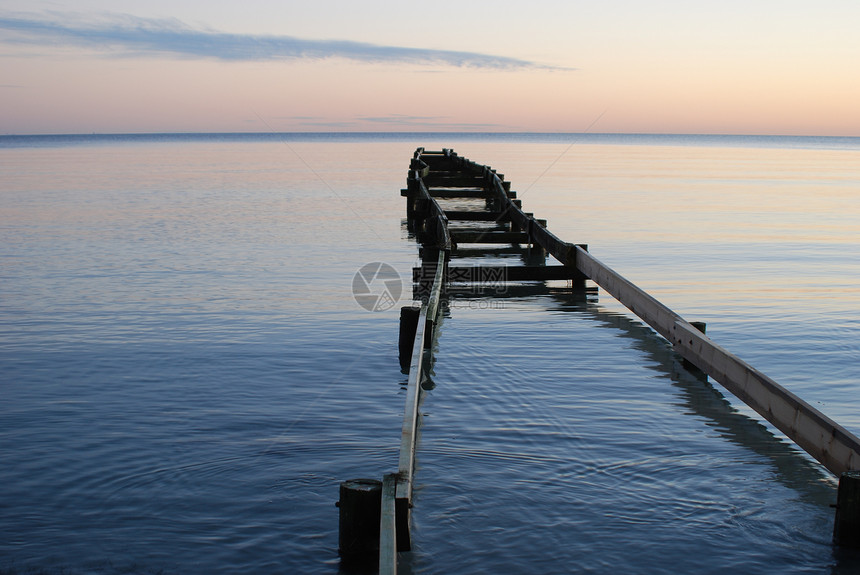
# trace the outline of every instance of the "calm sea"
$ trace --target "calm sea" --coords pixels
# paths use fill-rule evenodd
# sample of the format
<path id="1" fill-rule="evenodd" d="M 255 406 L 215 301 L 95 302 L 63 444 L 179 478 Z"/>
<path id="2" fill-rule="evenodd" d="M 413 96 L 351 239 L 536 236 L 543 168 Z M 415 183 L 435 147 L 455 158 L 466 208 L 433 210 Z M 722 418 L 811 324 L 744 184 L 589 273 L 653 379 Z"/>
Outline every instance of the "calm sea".
<path id="1" fill-rule="evenodd" d="M 582 135 L 351 135 L 0 136 L 0 573 L 337 573 L 338 483 L 395 471 L 405 393 L 397 356 L 399 305 L 408 304 L 418 249 L 405 228 L 405 202 L 399 195 L 414 148 L 450 149 L 504 173 L 525 205 L 566 241 L 589 244 L 589 251 L 691 321 L 705 321 L 710 336 L 858 435 L 860 427 L 860 139 Z M 835 481 L 826 471 L 726 391 L 683 370 L 667 343 L 605 293 L 573 295 L 561 284 L 510 290 L 491 300 L 470 293 L 452 300 L 438 336 L 432 388 L 423 398 L 413 517 L 414 551 L 400 560 L 405 573 L 858 573 L 860 557 L 831 546 Z M 381 312 L 364 311 L 351 294 L 355 272 L 371 261 L 391 264 L 405 279 L 400 304 Z M 496 253 L 491 258 L 518 260 L 518 254 Z"/>

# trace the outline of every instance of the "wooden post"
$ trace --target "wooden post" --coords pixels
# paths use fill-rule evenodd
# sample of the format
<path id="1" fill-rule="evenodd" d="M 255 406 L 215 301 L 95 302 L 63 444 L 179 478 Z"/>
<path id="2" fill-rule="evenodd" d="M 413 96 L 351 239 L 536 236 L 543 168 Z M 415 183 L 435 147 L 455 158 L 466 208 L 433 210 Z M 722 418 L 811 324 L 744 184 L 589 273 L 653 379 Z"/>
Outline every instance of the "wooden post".
<path id="1" fill-rule="evenodd" d="M 685 369 L 692 372 L 697 375 L 702 374 L 706 376 L 697 366 L 690 361 L 686 359 L 682 359 L 682 364 Z M 706 333 L 706 322 L 701 322 L 693 321 L 689 323 L 699 331 L 704 334 Z"/>
<path id="2" fill-rule="evenodd" d="M 575 249 L 570 252 L 573 261 L 564 261 L 564 265 L 571 265 L 579 272 L 579 276 L 571 281 L 571 288 L 575 291 L 582 291 L 586 290 L 586 276 L 579 271 L 575 264 L 576 260 Z M 588 248 L 588 244 L 576 244 L 576 246 L 587 252 Z"/>
<path id="3" fill-rule="evenodd" d="M 833 540 L 835 544 L 844 547 L 860 549 L 860 470 L 846 472 L 841 475 L 839 483 L 837 499 Z"/>
<path id="4" fill-rule="evenodd" d="M 420 311 L 420 305 L 401 306 L 399 341 L 399 359 L 402 373 L 408 373 L 409 369 L 416 331 L 418 323 Z"/>
<path id="5" fill-rule="evenodd" d="M 353 479 L 340 483 L 340 498 L 337 504 L 339 508 L 339 553 L 343 561 L 349 564 L 358 565 L 367 563 L 372 565 L 378 561 L 381 501 L 382 497 L 382 482 L 374 479 Z"/>
<path id="6" fill-rule="evenodd" d="M 547 253 L 547 252 L 543 245 L 536 240 L 536 230 L 539 228 L 546 228 L 547 221 L 543 219 L 536 219 L 532 217 L 528 219 L 528 227 L 527 231 L 529 238 L 529 250 L 545 258 Z"/>

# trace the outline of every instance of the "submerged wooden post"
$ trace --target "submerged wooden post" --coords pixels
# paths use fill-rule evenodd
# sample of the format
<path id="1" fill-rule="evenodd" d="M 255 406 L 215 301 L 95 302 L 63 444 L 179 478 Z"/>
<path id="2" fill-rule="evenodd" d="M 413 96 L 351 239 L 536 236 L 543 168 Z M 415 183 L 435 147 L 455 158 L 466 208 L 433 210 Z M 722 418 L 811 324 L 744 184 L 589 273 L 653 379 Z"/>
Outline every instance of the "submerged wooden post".
<path id="1" fill-rule="evenodd" d="M 684 368 L 690 371 L 703 374 L 703 372 L 692 362 L 685 358 L 686 359 L 682 359 L 682 364 Z M 706 323 L 704 322 L 691 321 L 690 324 L 704 334 L 706 333 Z"/>
<path id="2" fill-rule="evenodd" d="M 349 564 L 358 565 L 367 563 L 372 565 L 378 560 L 380 515 L 382 494 L 382 482 L 374 479 L 353 479 L 340 483 L 340 498 L 337 504 L 339 508 L 339 553 L 343 561 Z"/>
<path id="3" fill-rule="evenodd" d="M 421 310 L 420 306 L 413 305 L 401 307 L 399 341 L 399 360 L 401 369 L 404 373 L 408 373 L 415 336 Z"/>
<path id="4" fill-rule="evenodd" d="M 586 290 L 586 276 L 579 271 L 575 264 L 576 252 L 572 250 L 573 265 L 571 266 L 579 272 L 578 277 L 571 281 L 571 287 L 575 290 Z M 580 243 L 582 244 L 575 244 L 575 246 L 581 249 L 586 252 L 588 251 L 588 244 Z"/>
<path id="5" fill-rule="evenodd" d="M 844 472 L 840 478 L 837 499 L 833 540 L 836 545 L 853 548 L 860 549 L 860 470 Z"/>

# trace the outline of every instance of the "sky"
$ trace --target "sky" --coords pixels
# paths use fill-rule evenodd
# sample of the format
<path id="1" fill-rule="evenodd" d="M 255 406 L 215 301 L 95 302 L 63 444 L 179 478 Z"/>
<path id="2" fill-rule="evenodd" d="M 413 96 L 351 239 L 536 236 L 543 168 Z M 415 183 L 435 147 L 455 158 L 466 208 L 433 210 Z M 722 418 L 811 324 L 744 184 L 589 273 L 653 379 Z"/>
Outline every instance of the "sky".
<path id="1" fill-rule="evenodd" d="M 171 132 L 398 131 L 666 133 L 860 136 L 860 3 L 855 0 L 635 1 L 523 0 L 409 2 L 380 0 L 224 1 L 168 0 L 0 0 L 0 134 Z"/>

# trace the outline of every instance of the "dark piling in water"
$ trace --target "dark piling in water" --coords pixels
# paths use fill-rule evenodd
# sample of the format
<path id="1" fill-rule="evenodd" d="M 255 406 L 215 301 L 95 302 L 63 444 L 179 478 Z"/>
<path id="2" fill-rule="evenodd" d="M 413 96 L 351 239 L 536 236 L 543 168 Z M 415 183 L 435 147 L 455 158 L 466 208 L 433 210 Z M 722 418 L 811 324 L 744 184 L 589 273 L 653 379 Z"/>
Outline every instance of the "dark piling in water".
<path id="1" fill-rule="evenodd" d="M 377 564 L 379 555 L 379 543 L 382 491 L 382 482 L 374 479 L 355 479 L 345 481 L 340 484 L 340 498 L 337 504 L 339 508 L 339 553 L 344 564 L 358 567 Z"/>
<path id="2" fill-rule="evenodd" d="M 841 475 L 838 489 L 834 530 L 834 543 L 843 547 L 860 549 L 860 471 L 849 471 Z"/>

